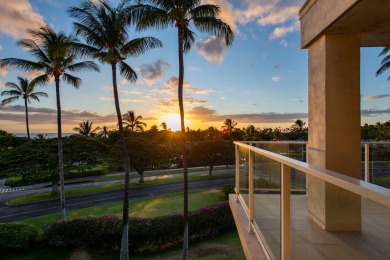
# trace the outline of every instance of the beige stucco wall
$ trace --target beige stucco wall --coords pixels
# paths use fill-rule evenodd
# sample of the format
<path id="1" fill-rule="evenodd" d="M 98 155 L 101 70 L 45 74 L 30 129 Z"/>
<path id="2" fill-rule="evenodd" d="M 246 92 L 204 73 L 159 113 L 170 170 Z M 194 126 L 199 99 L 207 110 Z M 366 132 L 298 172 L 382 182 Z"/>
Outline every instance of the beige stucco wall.
<path id="1" fill-rule="evenodd" d="M 358 34 L 326 34 L 309 46 L 309 122 L 308 163 L 360 179 L 361 170 L 360 145 L 360 39 Z M 312 218 L 323 227 L 328 230 L 340 230 L 356 231 L 361 229 L 360 206 L 360 197 L 319 180 L 309 177 L 308 186 L 308 210 Z"/>

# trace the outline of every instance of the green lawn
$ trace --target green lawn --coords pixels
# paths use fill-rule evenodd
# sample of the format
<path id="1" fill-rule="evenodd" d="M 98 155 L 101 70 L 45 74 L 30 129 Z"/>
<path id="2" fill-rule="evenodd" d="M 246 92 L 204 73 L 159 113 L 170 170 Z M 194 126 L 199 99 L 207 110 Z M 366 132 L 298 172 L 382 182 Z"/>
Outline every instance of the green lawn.
<path id="1" fill-rule="evenodd" d="M 202 242 L 190 243 L 189 248 L 189 259 L 221 260 L 225 259 L 240 260 L 245 260 L 245 258 L 237 232 L 230 232 Z M 48 259 L 64 260 L 75 259 L 117 260 L 119 257 L 119 251 L 101 251 L 81 249 L 52 249 L 47 247 L 45 248 L 39 248 L 32 251 L 8 254 L 3 253 L 1 259 L 8 260 L 25 260 Z M 178 260 L 182 259 L 182 249 L 173 249 L 158 253 L 146 255 L 130 255 L 130 259 L 141 260 L 151 260 L 155 259 Z"/>
<path id="2" fill-rule="evenodd" d="M 388 176 L 384 177 L 374 177 L 373 180 L 374 184 L 375 182 L 379 183 L 388 184 L 390 185 L 390 177 Z"/>
<path id="3" fill-rule="evenodd" d="M 149 171 L 144 173 L 144 177 L 158 176 L 174 174 L 178 174 L 183 173 L 183 169 L 169 169 L 167 170 Z M 99 181 L 99 182 L 103 181 L 116 180 L 120 180 L 124 178 L 124 173 L 122 174 L 110 175 L 110 174 L 98 177 L 93 180 L 95 181 Z M 189 173 L 196 172 L 209 172 L 203 168 L 189 168 L 188 171 Z M 212 172 L 216 171 L 221 170 L 227 170 L 226 166 L 215 166 Z M 130 174 L 130 178 L 137 178 L 139 177 L 138 173 L 134 172 L 133 172 L 131 173 Z M 234 172 L 234 168 L 231 168 L 232 172 Z"/>
<path id="4" fill-rule="evenodd" d="M 153 217 L 165 215 L 171 213 L 182 213 L 183 202 L 182 193 L 176 193 L 167 195 L 134 200 L 130 200 L 130 216 L 135 217 Z M 189 211 L 194 210 L 213 204 L 224 201 L 224 194 L 218 190 L 202 190 L 200 191 L 194 191 L 189 193 Z M 123 202 L 117 202 L 103 205 L 68 211 L 67 216 L 68 219 L 85 216 L 111 214 L 122 215 Z M 25 222 L 37 227 L 42 228 L 53 222 L 61 219 L 60 213 L 56 213 L 23 220 L 19 222 Z"/>
<path id="5" fill-rule="evenodd" d="M 123 190 L 123 184 L 105 184 L 107 185 L 92 187 L 88 187 L 75 189 L 65 190 L 65 197 L 72 197 L 89 194 L 95 193 L 112 191 L 119 190 Z M 12 205 L 16 205 L 46 200 L 59 198 L 59 194 L 55 195 L 51 195 L 50 193 L 40 193 L 38 194 L 33 194 L 14 199 L 8 202 L 8 203 Z M 131 183 L 129 187 L 138 187 L 144 185 L 154 185 L 181 182 L 183 181 L 183 177 L 177 177 L 175 178 L 159 179 L 146 181 L 142 184 L 135 183 Z M 225 174 L 217 174 L 219 175 L 209 177 L 208 174 L 201 175 L 197 176 L 190 176 L 189 179 L 191 181 L 198 180 L 202 180 L 222 178 L 234 177 L 234 173 L 227 173 Z"/>

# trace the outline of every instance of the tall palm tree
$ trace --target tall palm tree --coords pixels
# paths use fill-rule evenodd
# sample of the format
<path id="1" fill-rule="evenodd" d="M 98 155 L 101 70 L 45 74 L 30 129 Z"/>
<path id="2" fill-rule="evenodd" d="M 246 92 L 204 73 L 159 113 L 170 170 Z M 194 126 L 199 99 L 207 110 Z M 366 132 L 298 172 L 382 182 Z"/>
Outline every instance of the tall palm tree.
<path id="1" fill-rule="evenodd" d="M 180 113 L 182 139 L 183 161 L 184 189 L 184 231 L 183 254 L 184 259 L 188 259 L 188 173 L 187 169 L 188 157 L 188 153 L 186 145 L 184 118 L 183 93 L 184 65 L 183 54 L 189 51 L 195 40 L 195 34 L 190 28 L 191 24 L 200 31 L 218 36 L 224 38 L 227 46 L 231 46 L 234 39 L 234 35 L 229 25 L 217 18 L 220 12 L 220 6 L 207 4 L 202 5 L 200 0 L 138 0 L 139 4 L 129 8 L 129 12 L 133 21 L 137 23 L 137 29 L 142 30 L 150 28 L 159 28 L 164 29 L 170 26 L 175 26 L 177 30 L 179 69 L 178 92 L 178 97 Z"/>
<path id="2" fill-rule="evenodd" d="M 381 67 L 377 70 L 376 75 L 377 76 L 381 75 L 383 72 L 389 69 L 390 69 L 390 54 L 388 55 L 386 54 L 390 51 L 390 46 L 387 46 L 386 48 L 385 46 L 379 55 L 380 56 L 385 56 L 382 61 L 381 63 Z M 387 80 L 390 81 L 390 75 Z"/>
<path id="3" fill-rule="evenodd" d="M 30 135 L 29 129 L 28 110 L 28 103 L 31 103 L 30 98 L 39 102 L 39 97 L 48 97 L 47 93 L 43 92 L 34 92 L 36 86 L 36 82 L 34 80 L 30 82 L 27 78 L 18 77 L 19 84 L 11 82 L 6 82 L 4 85 L 11 88 L 11 90 L 2 91 L 0 96 L 12 96 L 7 98 L 2 101 L 2 105 L 8 104 L 19 99 L 19 98 L 23 98 L 24 100 L 25 109 L 26 125 L 28 140 L 31 140 Z"/>
<path id="4" fill-rule="evenodd" d="M 136 116 L 133 110 L 131 110 L 122 115 L 123 122 L 123 126 L 124 124 L 126 129 L 130 129 L 132 131 L 143 131 L 147 124 L 141 121 L 139 121 L 143 119 L 142 115 L 140 115 Z"/>
<path id="5" fill-rule="evenodd" d="M 129 40 L 128 26 L 130 22 L 129 18 L 129 14 L 126 9 L 126 1 L 122 1 L 115 9 L 103 1 L 84 0 L 79 7 L 72 7 L 67 10 L 70 16 L 75 18 L 79 21 L 74 23 L 77 35 L 83 36 L 88 44 L 95 49 L 95 56 L 100 62 L 111 66 L 114 97 L 122 149 L 125 165 L 124 201 L 123 212 L 123 222 L 120 259 L 128 259 L 128 216 L 129 204 L 128 200 L 129 194 L 129 179 L 130 163 L 127 149 L 125 141 L 123 126 L 118 94 L 117 79 L 117 69 L 119 66 L 119 74 L 134 83 L 137 79 L 137 74 L 124 60 L 129 57 L 135 57 L 157 47 L 162 47 L 162 43 L 158 39 L 151 37 L 145 37 Z"/>
<path id="6" fill-rule="evenodd" d="M 229 135 L 233 132 L 233 130 L 237 124 L 238 123 L 233 120 L 229 118 L 227 118 L 224 123 L 224 125 L 220 128 L 225 129 L 226 129 Z"/>
<path id="7" fill-rule="evenodd" d="M 99 71 L 98 65 L 91 61 L 76 62 L 78 54 L 88 54 L 88 49 L 75 38 L 73 36 L 55 32 L 52 28 L 46 26 L 35 30 L 27 30 L 31 38 L 25 38 L 17 42 L 18 45 L 28 50 L 37 61 L 33 61 L 15 58 L 8 58 L 0 60 L 0 67 L 9 66 L 29 71 L 42 71 L 44 74 L 34 79 L 39 84 L 47 84 L 52 76 L 54 78 L 56 93 L 57 115 L 58 141 L 58 154 L 60 182 L 60 191 L 62 219 L 66 219 L 64 184 L 63 152 L 62 143 L 62 126 L 61 113 L 60 90 L 60 85 L 61 79 L 76 88 L 81 86 L 82 80 L 79 78 L 68 73 L 68 72 L 77 72 L 90 70 Z"/>
<path id="8" fill-rule="evenodd" d="M 107 138 L 108 138 L 109 134 L 109 130 L 107 126 L 103 126 L 101 129 L 101 131 L 99 132 L 102 137 Z"/>
<path id="9" fill-rule="evenodd" d="M 80 135 L 87 136 L 94 136 L 96 133 L 96 131 L 100 130 L 100 127 L 97 127 L 93 129 L 92 126 L 93 122 L 89 122 L 89 120 L 85 121 L 84 121 L 79 124 L 79 127 L 72 128 L 74 129 L 72 130 L 79 132 Z"/>

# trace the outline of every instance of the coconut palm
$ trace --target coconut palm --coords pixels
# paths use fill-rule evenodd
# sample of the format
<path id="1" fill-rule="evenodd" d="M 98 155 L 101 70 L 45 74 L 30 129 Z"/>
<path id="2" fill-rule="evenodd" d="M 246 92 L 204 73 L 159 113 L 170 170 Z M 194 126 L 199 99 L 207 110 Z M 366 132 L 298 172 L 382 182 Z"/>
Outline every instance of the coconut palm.
<path id="1" fill-rule="evenodd" d="M 191 25 L 200 31 L 224 38 L 227 46 L 231 46 L 234 39 L 234 35 L 229 25 L 217 18 L 220 12 L 220 7 L 216 5 L 206 4 L 202 5 L 200 0 L 185 0 L 181 1 L 173 0 L 139 0 L 137 5 L 129 7 L 129 11 L 133 20 L 136 24 L 138 30 L 142 30 L 150 28 L 159 28 L 164 29 L 170 26 L 175 26 L 177 29 L 179 67 L 178 96 L 181 124 L 183 159 L 184 191 L 184 231 L 183 254 L 184 259 L 188 259 L 188 173 L 187 169 L 188 153 L 186 145 L 184 118 L 183 93 L 184 65 L 183 54 L 189 51 L 195 40 L 195 34 L 190 28 Z"/>
<path id="2" fill-rule="evenodd" d="M 39 71 L 45 73 L 35 78 L 36 84 L 47 84 L 52 76 L 54 79 L 56 90 L 57 117 L 58 139 L 58 154 L 60 182 L 60 191 L 62 219 L 66 219 L 64 184 L 63 149 L 62 146 L 62 126 L 61 113 L 60 90 L 60 83 L 62 79 L 67 83 L 76 88 L 80 87 L 82 83 L 81 79 L 68 73 L 69 72 L 77 72 L 90 70 L 99 71 L 98 65 L 91 61 L 75 62 L 79 54 L 87 54 L 89 50 L 75 38 L 73 36 L 55 32 L 52 28 L 46 26 L 35 30 L 27 30 L 31 38 L 25 38 L 17 42 L 18 45 L 28 50 L 37 61 L 33 61 L 15 58 L 8 58 L 0 60 L 0 67 L 8 66 L 15 67 L 28 71 Z"/>
<path id="3" fill-rule="evenodd" d="M 134 82 L 137 80 L 137 74 L 124 60 L 129 57 L 135 57 L 146 52 L 148 50 L 163 46 L 158 39 L 151 37 L 145 37 L 129 40 L 128 26 L 130 22 L 129 18 L 129 14 L 126 9 L 125 1 L 123 1 L 115 8 L 103 1 L 84 0 L 79 7 L 72 7 L 67 10 L 70 15 L 78 20 L 74 25 L 77 35 L 84 37 L 88 45 L 95 49 L 95 56 L 100 62 L 111 66 L 114 97 L 120 137 L 125 167 L 125 171 L 123 219 L 121 250 L 120 259 L 128 259 L 128 214 L 129 204 L 128 200 L 129 192 L 129 180 L 130 162 L 124 136 L 122 117 L 119 102 L 117 82 L 117 70 L 119 66 L 119 73 L 129 81 Z"/>
<path id="4" fill-rule="evenodd" d="M 306 124 L 303 120 L 299 119 L 298 119 L 296 120 L 295 121 L 293 126 L 292 124 L 292 127 L 293 129 L 297 129 L 301 131 L 302 131 L 304 127 Z"/>
<path id="5" fill-rule="evenodd" d="M 31 103 L 30 98 L 39 102 L 39 97 L 48 97 L 47 93 L 43 92 L 34 92 L 36 85 L 36 81 L 30 81 L 26 78 L 18 77 L 19 84 L 11 82 L 6 82 L 4 85 L 11 88 L 11 90 L 2 91 L 0 96 L 12 96 L 7 98 L 2 101 L 2 105 L 8 104 L 19 99 L 19 98 L 23 98 L 25 107 L 26 126 L 28 139 L 30 140 L 29 124 L 28 115 L 28 104 Z"/>
<path id="6" fill-rule="evenodd" d="M 390 46 L 387 46 L 386 48 L 385 46 L 379 55 L 380 56 L 385 56 L 383 59 L 381 63 L 381 67 L 377 70 L 376 75 L 377 76 L 381 75 L 382 73 L 390 68 L 390 54 L 388 55 L 386 54 L 390 51 Z M 387 80 L 390 81 L 390 75 Z"/>
<path id="7" fill-rule="evenodd" d="M 229 118 L 225 120 L 224 125 L 221 127 L 224 131 L 226 128 L 226 132 L 227 131 L 229 135 L 233 132 L 233 130 L 237 124 L 238 123 L 233 120 Z"/>
<path id="8" fill-rule="evenodd" d="M 87 136 L 94 136 L 96 133 L 96 131 L 100 130 L 100 127 L 97 127 L 93 129 L 92 126 L 93 122 L 89 122 L 89 120 L 85 121 L 84 121 L 79 124 L 79 127 L 72 128 L 74 129 L 72 130 L 79 132 L 80 135 Z"/>
<path id="9" fill-rule="evenodd" d="M 141 121 L 139 121 L 143 119 L 142 115 L 140 115 L 136 116 L 133 110 L 130 110 L 122 116 L 123 121 L 123 125 L 125 125 L 125 129 L 129 129 L 131 131 L 144 131 L 144 127 L 148 126 L 147 125 L 147 124 Z"/>
<path id="10" fill-rule="evenodd" d="M 109 130 L 107 126 L 104 126 L 100 129 L 102 130 L 98 133 L 102 136 L 100 137 L 107 138 L 108 138 L 109 134 Z"/>
<path id="11" fill-rule="evenodd" d="M 167 130 L 167 126 L 166 122 L 163 122 L 159 125 L 164 129 L 162 130 Z"/>

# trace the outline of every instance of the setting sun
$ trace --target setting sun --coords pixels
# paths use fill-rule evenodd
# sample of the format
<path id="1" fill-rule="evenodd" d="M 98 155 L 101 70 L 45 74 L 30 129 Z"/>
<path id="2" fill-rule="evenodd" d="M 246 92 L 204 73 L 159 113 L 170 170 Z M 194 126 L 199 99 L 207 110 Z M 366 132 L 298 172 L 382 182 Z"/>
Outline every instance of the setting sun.
<path id="1" fill-rule="evenodd" d="M 168 114 L 165 119 L 165 123 L 167 124 L 167 128 L 173 130 L 171 131 L 176 131 L 180 130 L 180 118 L 179 114 Z M 185 122 L 187 121 L 186 119 Z"/>

